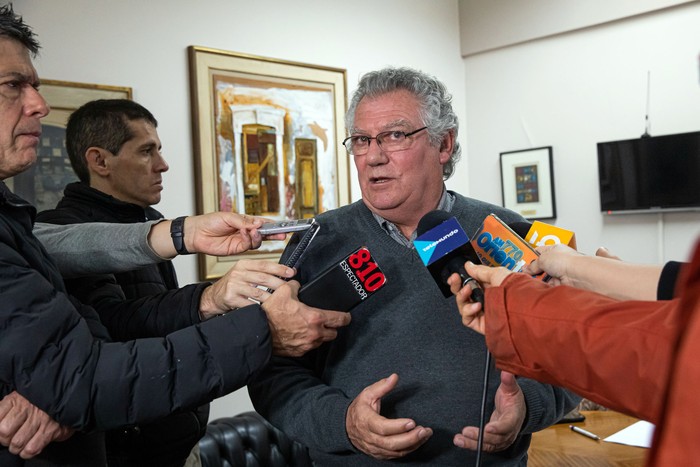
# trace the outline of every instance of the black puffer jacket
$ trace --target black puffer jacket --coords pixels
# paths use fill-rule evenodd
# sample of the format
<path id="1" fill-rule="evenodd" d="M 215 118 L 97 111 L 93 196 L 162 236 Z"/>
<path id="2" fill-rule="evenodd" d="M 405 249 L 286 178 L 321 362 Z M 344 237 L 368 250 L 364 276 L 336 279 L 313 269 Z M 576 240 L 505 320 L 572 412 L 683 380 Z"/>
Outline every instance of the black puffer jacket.
<path id="1" fill-rule="evenodd" d="M 83 302 L 92 306 L 97 310 L 103 323 L 114 340 L 126 340 L 144 337 L 158 337 L 199 322 L 199 303 L 202 291 L 209 283 L 194 284 L 178 289 L 177 279 L 171 261 L 113 275 L 98 275 L 65 280 L 69 292 Z M 123 202 L 79 182 L 68 184 L 64 192 L 64 196 L 55 209 L 44 211 L 38 214 L 36 221 L 63 225 L 90 222 L 133 223 L 163 218 L 157 210 Z M 152 304 L 142 308 L 141 312 L 129 313 L 135 300 L 142 300 L 136 303 Z M 172 311 L 173 306 L 187 311 L 176 316 Z M 156 302 L 160 305 L 155 308 L 151 302 Z"/>
<path id="2" fill-rule="evenodd" d="M 272 350 L 266 315 L 258 305 L 252 305 L 195 326 L 186 327 L 163 338 L 142 339 L 123 343 L 110 343 L 94 338 L 101 328 L 93 310 L 85 307 L 81 314 L 68 296 L 58 269 L 32 232 L 35 211 L 33 207 L 12 193 L 0 181 L 0 289 L 2 293 L 0 312 L 0 397 L 16 390 L 63 425 L 81 429 L 91 428 L 102 430 L 159 419 L 171 413 L 200 405 L 246 385 L 253 374 L 267 363 Z M 174 299 L 168 306 L 171 313 L 186 314 L 187 304 L 178 306 Z M 161 303 L 143 304 L 156 310 Z M 73 451 L 73 455 L 81 458 L 81 451 Z"/>
<path id="3" fill-rule="evenodd" d="M 170 332 L 199 322 L 199 304 L 202 291 L 209 283 L 191 285 L 179 290 L 175 270 L 170 260 L 150 266 L 112 275 L 96 275 L 65 280 L 68 292 L 96 309 L 113 338 L 117 340 L 163 336 Z M 133 465 L 137 462 L 143 465 L 156 464 L 165 467 L 181 467 L 190 451 L 205 433 L 209 412 L 209 405 L 173 414 L 150 424 L 124 427 L 106 433 L 107 454 L 110 466 Z M 36 221 L 63 225 L 90 222 L 133 223 L 160 219 L 164 216 L 155 209 L 124 202 L 80 182 L 66 185 L 64 196 L 54 209 L 39 213 Z M 136 304 L 142 312 L 131 313 Z M 184 313 L 175 314 L 172 309 L 181 309 Z M 158 303 L 158 308 L 142 305 Z"/>

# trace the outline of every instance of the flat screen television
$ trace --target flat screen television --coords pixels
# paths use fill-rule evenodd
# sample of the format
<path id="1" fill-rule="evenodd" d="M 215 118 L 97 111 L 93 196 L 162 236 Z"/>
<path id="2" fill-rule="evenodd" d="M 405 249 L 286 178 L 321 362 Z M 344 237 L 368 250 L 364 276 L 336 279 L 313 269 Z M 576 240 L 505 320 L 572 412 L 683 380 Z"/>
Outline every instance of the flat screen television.
<path id="1" fill-rule="evenodd" d="M 597 147 L 601 211 L 608 214 L 615 214 L 647 212 L 700 210 L 700 132 L 686 133 L 598 143 Z"/>

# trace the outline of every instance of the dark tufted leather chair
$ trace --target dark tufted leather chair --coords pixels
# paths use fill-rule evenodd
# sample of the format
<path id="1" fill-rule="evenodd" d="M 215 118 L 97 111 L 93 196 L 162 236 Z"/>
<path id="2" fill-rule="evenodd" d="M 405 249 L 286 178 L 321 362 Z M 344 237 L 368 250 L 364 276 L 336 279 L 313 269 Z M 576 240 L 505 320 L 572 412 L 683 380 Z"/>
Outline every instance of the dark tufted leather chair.
<path id="1" fill-rule="evenodd" d="M 312 463 L 306 447 L 290 439 L 282 432 L 267 422 L 262 416 L 255 412 L 245 412 L 232 417 L 221 418 L 214 420 L 208 424 L 205 436 L 199 441 L 200 454 L 203 467 L 267 467 L 288 466 L 311 467 Z"/>

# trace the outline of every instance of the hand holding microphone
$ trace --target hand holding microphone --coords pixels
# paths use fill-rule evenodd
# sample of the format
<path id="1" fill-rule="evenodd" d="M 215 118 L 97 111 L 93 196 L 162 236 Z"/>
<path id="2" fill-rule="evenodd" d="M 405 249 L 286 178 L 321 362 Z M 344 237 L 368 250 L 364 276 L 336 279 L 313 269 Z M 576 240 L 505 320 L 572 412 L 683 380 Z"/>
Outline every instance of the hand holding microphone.
<path id="1" fill-rule="evenodd" d="M 465 267 L 464 258 L 454 258 L 449 262 L 453 265 L 448 268 L 448 274 L 446 281 L 450 288 L 452 294 L 457 295 L 454 291 L 452 284 L 456 285 L 458 290 L 465 300 L 470 302 L 483 308 L 484 304 L 484 291 L 480 282 L 469 274 Z M 472 261 L 468 260 L 469 264 Z"/>
<path id="2" fill-rule="evenodd" d="M 575 284 L 570 277 L 569 270 L 572 267 L 571 260 L 573 256 L 582 256 L 582 254 L 571 248 L 562 244 L 541 246 L 537 248 L 539 256 L 536 260 L 526 266 L 522 271 L 529 274 L 540 274 L 545 273 L 552 277 L 550 283 L 553 285 L 567 285 L 574 286 Z"/>
<path id="3" fill-rule="evenodd" d="M 456 305 L 461 316 L 463 325 L 483 335 L 485 331 L 484 326 L 484 302 L 472 301 L 472 288 L 462 286 L 462 282 L 457 274 L 453 274 L 448 280 L 452 292 L 456 298 Z"/>
<path id="4" fill-rule="evenodd" d="M 449 281 L 452 293 L 455 295 L 459 313 L 462 317 L 462 321 L 465 326 L 483 335 L 485 332 L 485 324 L 484 307 L 483 303 L 475 303 L 470 300 L 471 292 L 466 288 L 462 287 L 457 276 L 452 275 Z M 504 267 L 493 267 L 473 264 L 471 261 L 466 263 L 466 272 L 474 281 L 478 281 L 485 289 L 500 286 L 504 279 L 514 272 Z"/>

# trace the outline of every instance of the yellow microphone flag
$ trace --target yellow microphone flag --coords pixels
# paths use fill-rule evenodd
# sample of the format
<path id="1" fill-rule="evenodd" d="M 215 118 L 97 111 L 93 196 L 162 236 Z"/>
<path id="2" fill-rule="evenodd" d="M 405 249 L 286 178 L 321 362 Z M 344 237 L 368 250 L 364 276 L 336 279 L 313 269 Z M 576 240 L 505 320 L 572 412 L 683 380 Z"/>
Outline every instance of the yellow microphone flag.
<path id="1" fill-rule="evenodd" d="M 538 221 L 534 221 L 526 236 L 525 240 L 533 246 L 541 246 L 548 245 L 563 244 L 575 249 L 577 248 L 575 235 L 573 231 L 568 230 Z"/>

